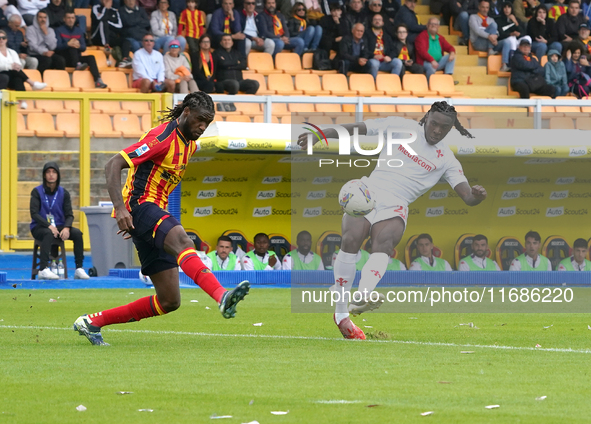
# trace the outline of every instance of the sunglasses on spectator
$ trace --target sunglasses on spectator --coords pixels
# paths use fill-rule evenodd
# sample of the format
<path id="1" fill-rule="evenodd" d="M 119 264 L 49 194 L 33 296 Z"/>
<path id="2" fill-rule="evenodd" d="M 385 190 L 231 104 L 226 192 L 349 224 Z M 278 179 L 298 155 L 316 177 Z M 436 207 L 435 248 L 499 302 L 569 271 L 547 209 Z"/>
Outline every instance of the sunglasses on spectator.
<path id="1" fill-rule="evenodd" d="M 180 48 L 180 45 L 170 45 L 172 46 L 168 46 L 171 48 Z"/>
<path id="2" fill-rule="evenodd" d="M 142 41 L 146 42 L 153 42 L 156 40 L 152 39 L 146 39 Z"/>
<path id="3" fill-rule="evenodd" d="M 0 36 L 0 40 L 7 40 L 7 37 L 5 36 Z"/>
<path id="4" fill-rule="evenodd" d="M 244 2 L 244 5 L 254 5 L 257 3 L 253 2 Z"/>

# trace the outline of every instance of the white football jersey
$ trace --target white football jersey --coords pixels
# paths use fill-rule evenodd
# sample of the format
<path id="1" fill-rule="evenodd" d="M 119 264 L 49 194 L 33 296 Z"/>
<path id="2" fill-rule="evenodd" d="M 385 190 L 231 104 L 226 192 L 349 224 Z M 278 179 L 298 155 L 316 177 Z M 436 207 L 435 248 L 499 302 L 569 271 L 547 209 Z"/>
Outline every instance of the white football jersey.
<path id="1" fill-rule="evenodd" d="M 365 121 L 368 136 L 372 136 L 382 133 L 384 137 L 384 146 L 380 154 L 377 165 L 369 177 L 371 185 L 390 192 L 399 198 L 411 203 L 433 187 L 443 176 L 453 189 L 458 184 L 467 181 L 460 163 L 443 140 L 435 145 L 427 144 L 424 133 L 424 128 L 415 121 L 398 117 L 389 117 Z M 417 139 L 408 145 L 416 152 L 416 156 L 411 155 L 401 144 L 392 145 L 392 154 L 388 156 L 386 145 L 386 128 L 406 129 L 413 130 L 417 133 Z M 397 159 L 404 163 L 399 167 L 387 167 L 387 160 Z M 391 164 L 399 164 L 400 162 L 394 160 Z"/>

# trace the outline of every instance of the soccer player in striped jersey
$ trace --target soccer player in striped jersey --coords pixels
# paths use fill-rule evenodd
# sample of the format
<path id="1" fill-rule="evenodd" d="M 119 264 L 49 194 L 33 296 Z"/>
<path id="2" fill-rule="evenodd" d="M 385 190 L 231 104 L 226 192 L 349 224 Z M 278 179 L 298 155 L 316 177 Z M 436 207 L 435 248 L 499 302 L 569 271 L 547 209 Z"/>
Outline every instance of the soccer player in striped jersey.
<path id="1" fill-rule="evenodd" d="M 142 273 L 150 277 L 154 285 L 156 295 L 145 297 L 126 305 L 79 317 L 74 324 L 74 329 L 95 345 L 109 345 L 103 341 L 100 329 L 107 325 L 138 321 L 145 318 L 166 314 L 180 308 L 179 274 L 178 267 L 218 303 L 220 311 L 225 318 L 234 318 L 236 306 L 248 293 L 250 285 L 245 280 L 231 291 L 225 290 L 199 257 L 193 243 L 177 220 L 166 211 L 169 195 L 181 180 L 189 160 L 197 148 L 196 141 L 214 119 L 214 105 L 210 96 L 202 92 L 188 94 L 182 103 L 170 110 L 163 123 L 144 134 L 138 142 L 111 158 L 105 167 L 108 191 L 114 206 L 114 215 L 117 220 L 119 232 L 125 239 L 132 238 L 138 252 Z M 121 170 L 129 168 L 126 186 L 121 190 Z"/>

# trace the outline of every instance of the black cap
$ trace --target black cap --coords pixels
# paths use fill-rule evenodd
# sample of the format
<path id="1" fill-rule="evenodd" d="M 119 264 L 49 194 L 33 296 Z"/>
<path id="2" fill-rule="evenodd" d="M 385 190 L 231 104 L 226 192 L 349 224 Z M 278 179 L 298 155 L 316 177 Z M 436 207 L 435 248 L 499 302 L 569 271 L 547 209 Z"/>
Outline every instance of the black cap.
<path id="1" fill-rule="evenodd" d="M 579 25 L 579 29 L 590 29 L 589 25 L 587 23 L 583 23 Z"/>
<path id="2" fill-rule="evenodd" d="M 521 39 L 519 44 L 520 46 L 523 45 L 528 44 L 526 45 L 531 45 L 531 43 L 529 39 L 528 38 L 524 38 L 522 39 Z"/>

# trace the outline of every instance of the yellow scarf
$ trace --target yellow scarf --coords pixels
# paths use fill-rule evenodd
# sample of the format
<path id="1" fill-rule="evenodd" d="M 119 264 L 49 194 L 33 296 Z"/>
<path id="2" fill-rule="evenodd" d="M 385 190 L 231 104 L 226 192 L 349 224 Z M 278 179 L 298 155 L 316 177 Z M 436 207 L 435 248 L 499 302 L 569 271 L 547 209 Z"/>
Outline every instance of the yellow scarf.
<path id="1" fill-rule="evenodd" d="M 274 35 L 279 36 L 281 36 L 280 37 L 284 35 L 284 32 L 281 21 L 277 15 L 272 15 L 268 12 L 265 9 L 265 13 L 272 17 L 273 21 L 274 29 Z"/>
<path id="2" fill-rule="evenodd" d="M 227 34 L 231 34 L 230 25 L 230 17 L 228 16 L 225 17 L 224 26 L 224 33 Z"/>
<path id="3" fill-rule="evenodd" d="M 401 59 L 402 61 L 406 61 L 410 59 L 409 53 L 407 48 L 406 46 L 402 47 L 402 48 L 398 57 L 398 59 Z"/>
<path id="4" fill-rule="evenodd" d="M 489 27 L 488 26 L 487 17 L 484 16 L 479 13 L 478 12 L 478 16 L 482 19 L 482 26 L 485 28 Z"/>
<path id="5" fill-rule="evenodd" d="M 307 24 L 306 20 L 301 18 L 297 16 L 295 16 L 293 17 L 300 21 L 300 25 L 299 32 L 305 31 L 307 26 Z"/>
<path id="6" fill-rule="evenodd" d="M 383 30 L 380 30 L 380 34 L 376 34 L 376 43 L 374 51 L 374 55 L 383 55 L 384 51 L 383 34 Z"/>
<path id="7" fill-rule="evenodd" d="M 165 31 L 167 35 L 170 35 L 172 30 L 170 23 L 169 16 L 167 12 L 166 15 L 163 15 L 163 24 L 165 28 Z"/>
<path id="8" fill-rule="evenodd" d="M 212 75 L 214 71 L 214 67 L 213 60 L 211 52 L 209 52 L 209 62 L 211 66 L 211 72 L 208 65 L 208 63 L 202 51 L 201 53 L 200 53 L 204 71 L 206 78 L 208 78 Z"/>

